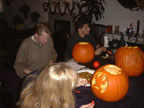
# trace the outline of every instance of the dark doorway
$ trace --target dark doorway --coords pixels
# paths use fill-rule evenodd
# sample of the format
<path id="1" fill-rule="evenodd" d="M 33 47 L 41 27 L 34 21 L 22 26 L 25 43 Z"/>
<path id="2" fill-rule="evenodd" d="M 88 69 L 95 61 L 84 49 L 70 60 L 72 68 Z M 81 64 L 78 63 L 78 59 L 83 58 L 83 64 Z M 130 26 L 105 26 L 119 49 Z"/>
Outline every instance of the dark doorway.
<path id="1" fill-rule="evenodd" d="M 58 62 L 65 60 L 64 59 L 65 50 L 67 45 L 67 39 L 69 38 L 70 30 L 70 21 L 58 20 L 54 20 L 54 35 L 53 33 L 54 46 L 58 54 L 57 61 Z"/>

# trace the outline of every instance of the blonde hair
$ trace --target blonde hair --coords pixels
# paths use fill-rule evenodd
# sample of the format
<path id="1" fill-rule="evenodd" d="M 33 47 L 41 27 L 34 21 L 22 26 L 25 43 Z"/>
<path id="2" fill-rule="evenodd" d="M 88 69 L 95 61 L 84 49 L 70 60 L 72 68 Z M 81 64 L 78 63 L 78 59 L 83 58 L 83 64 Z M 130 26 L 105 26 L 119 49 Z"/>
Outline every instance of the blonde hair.
<path id="1" fill-rule="evenodd" d="M 45 68 L 37 78 L 36 80 L 29 83 L 27 87 L 22 91 L 19 103 L 20 107 L 21 108 L 75 108 L 74 95 L 73 97 L 72 90 L 74 89 L 77 82 L 77 78 L 78 78 L 76 71 L 71 68 L 63 63 L 58 63 L 51 66 Z"/>

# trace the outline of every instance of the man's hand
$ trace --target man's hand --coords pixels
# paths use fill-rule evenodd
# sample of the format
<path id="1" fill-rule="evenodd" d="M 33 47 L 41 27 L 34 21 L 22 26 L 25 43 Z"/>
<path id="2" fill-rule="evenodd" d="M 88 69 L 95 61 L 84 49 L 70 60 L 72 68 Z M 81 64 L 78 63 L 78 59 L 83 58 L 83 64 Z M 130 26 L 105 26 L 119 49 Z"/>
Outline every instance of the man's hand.
<path id="1" fill-rule="evenodd" d="M 95 52 L 95 55 L 100 55 L 101 53 L 106 51 L 106 48 L 104 47 L 99 47 L 101 48 L 97 48 Z"/>
<path id="2" fill-rule="evenodd" d="M 33 70 L 25 69 L 24 72 L 24 74 L 30 74 L 32 71 Z"/>

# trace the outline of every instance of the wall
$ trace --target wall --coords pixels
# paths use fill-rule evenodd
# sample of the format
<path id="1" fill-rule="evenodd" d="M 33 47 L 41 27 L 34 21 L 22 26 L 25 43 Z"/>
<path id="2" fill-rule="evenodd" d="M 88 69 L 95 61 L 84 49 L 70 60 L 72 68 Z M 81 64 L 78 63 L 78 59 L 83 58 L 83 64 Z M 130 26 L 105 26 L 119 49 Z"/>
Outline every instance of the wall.
<path id="1" fill-rule="evenodd" d="M 63 16 L 61 16 L 61 15 L 57 13 L 53 15 L 49 14 L 49 19 L 48 17 L 49 21 L 50 27 L 53 28 L 54 28 L 54 20 L 59 20 L 66 21 L 70 21 L 71 26 L 70 29 L 71 32 L 74 32 L 74 25 L 72 20 L 72 16 L 71 18 L 70 14 L 68 14 L 68 13 Z M 52 33 L 53 32 L 55 31 L 52 29 Z"/>
<path id="2" fill-rule="evenodd" d="M 12 21 L 13 16 L 19 12 L 19 7 L 20 7 L 25 3 L 29 5 L 30 7 L 30 11 L 32 12 L 37 11 L 40 15 L 39 19 L 37 20 L 40 21 L 48 21 L 48 14 L 45 12 L 44 11 L 42 7 L 42 2 L 43 4 L 44 0 L 8 0 L 10 4 L 11 5 L 7 5 L 5 1 L 5 5 L 4 12 L 2 13 L 0 13 L 0 18 L 1 16 L 7 19 L 10 24 Z M 29 16 L 29 18 L 24 20 L 26 20 L 26 25 L 29 26 L 31 25 L 31 21 Z"/>
<path id="3" fill-rule="evenodd" d="M 125 31 L 126 29 L 130 24 L 131 23 L 133 24 L 134 30 L 136 30 L 137 24 L 137 20 L 140 20 L 140 32 L 141 34 L 144 29 L 144 11 L 130 11 L 130 10 L 125 8 L 121 6 L 117 0 L 106 0 L 106 4 L 104 5 L 105 9 L 104 15 L 104 19 L 101 20 L 96 23 L 98 23 L 108 25 L 114 25 L 112 26 L 119 25 L 120 27 L 120 31 Z"/>
<path id="4" fill-rule="evenodd" d="M 96 22 L 96 23 L 108 25 L 114 25 L 112 26 L 119 25 L 120 27 L 120 31 L 125 31 L 126 29 L 130 24 L 131 23 L 133 23 L 134 30 L 136 30 L 137 24 L 137 20 L 140 20 L 140 32 L 142 32 L 144 28 L 144 11 L 130 11 L 130 10 L 123 7 L 119 4 L 117 0 L 105 0 L 106 2 L 106 4 L 104 4 L 105 10 L 104 15 L 104 19 L 102 19 Z M 48 21 L 48 16 L 47 12 L 44 12 L 42 7 L 42 3 L 48 0 L 10 0 L 8 1 L 12 4 L 10 6 L 6 6 L 6 7 L 3 13 L 0 13 L 0 16 L 4 16 L 10 22 L 14 14 L 16 14 L 18 11 L 18 7 L 20 7 L 23 3 L 27 3 L 29 6 L 30 4 L 31 12 L 36 11 L 40 13 L 41 17 L 40 16 L 39 21 Z M 54 20 L 55 19 L 63 19 L 72 21 L 71 20 L 71 18 L 66 16 L 63 17 L 63 18 L 57 15 L 54 17 L 55 16 L 51 17 L 50 15 L 50 22 Z M 31 23 L 28 19 L 28 26 L 32 24 Z M 72 29 L 71 31 L 73 32 L 73 25 L 72 27 L 71 25 Z M 64 18 L 66 17 L 66 19 Z"/>

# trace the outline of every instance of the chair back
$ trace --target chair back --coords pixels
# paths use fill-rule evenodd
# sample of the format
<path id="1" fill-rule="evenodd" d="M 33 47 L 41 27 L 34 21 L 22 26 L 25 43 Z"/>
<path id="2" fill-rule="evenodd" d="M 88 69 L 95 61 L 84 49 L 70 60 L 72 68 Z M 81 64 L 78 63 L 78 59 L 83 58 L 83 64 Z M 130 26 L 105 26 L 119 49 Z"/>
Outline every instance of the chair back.
<path id="1" fill-rule="evenodd" d="M 100 24 L 95 24 L 91 26 L 91 32 L 94 36 L 97 41 L 98 43 L 99 41 L 99 44 L 103 45 L 104 43 L 104 34 L 105 36 L 107 26 Z"/>

